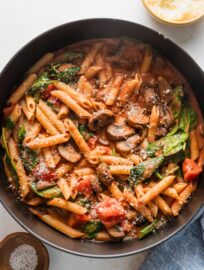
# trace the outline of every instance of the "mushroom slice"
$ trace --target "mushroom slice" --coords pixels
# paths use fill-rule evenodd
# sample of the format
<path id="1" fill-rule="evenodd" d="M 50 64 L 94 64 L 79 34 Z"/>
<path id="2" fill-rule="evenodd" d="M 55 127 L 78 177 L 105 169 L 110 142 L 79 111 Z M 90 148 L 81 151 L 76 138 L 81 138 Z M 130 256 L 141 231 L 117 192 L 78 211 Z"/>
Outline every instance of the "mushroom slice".
<path id="1" fill-rule="evenodd" d="M 137 134 L 134 135 L 123 141 L 117 142 L 116 147 L 116 148 L 119 152 L 126 153 L 127 153 L 134 149 L 141 141 L 141 137 Z"/>
<path id="2" fill-rule="evenodd" d="M 122 238 L 126 235 L 125 234 L 124 232 L 119 230 L 116 228 L 112 228 L 108 229 L 108 232 L 110 235 L 111 236 L 118 239 Z"/>
<path id="3" fill-rule="evenodd" d="M 114 179 L 110 172 L 109 171 L 108 166 L 105 164 L 103 163 L 99 165 L 96 170 L 99 181 L 104 184 L 104 185 L 108 187 L 108 185 L 109 187 Z"/>
<path id="4" fill-rule="evenodd" d="M 90 130 L 95 131 L 99 131 L 109 125 L 115 120 L 115 116 L 114 116 L 113 112 L 107 109 L 102 109 L 94 113 L 93 114 L 91 118 L 89 120 L 88 126 Z"/>
<path id="5" fill-rule="evenodd" d="M 66 145 L 62 145 L 58 146 L 58 150 L 61 156 L 68 161 L 74 163 L 78 162 L 81 158 L 81 154 L 75 150 L 75 148 L 70 144 Z"/>
<path id="6" fill-rule="evenodd" d="M 173 94 L 171 85 L 167 82 L 165 78 L 161 77 L 159 77 L 158 80 L 158 86 L 160 95 L 162 100 L 167 104 L 173 100 Z"/>
<path id="7" fill-rule="evenodd" d="M 132 135 L 134 134 L 134 129 L 125 124 L 121 125 L 115 124 L 110 126 L 109 126 L 107 130 L 107 134 L 109 138 L 110 139 L 114 141 L 119 141 L 125 139 L 126 139 Z"/>
<path id="8" fill-rule="evenodd" d="M 145 114 L 144 109 L 143 109 L 139 107 L 132 107 L 128 114 L 128 118 L 127 121 L 129 125 L 135 128 L 141 129 L 149 123 L 149 117 L 146 115 Z"/>

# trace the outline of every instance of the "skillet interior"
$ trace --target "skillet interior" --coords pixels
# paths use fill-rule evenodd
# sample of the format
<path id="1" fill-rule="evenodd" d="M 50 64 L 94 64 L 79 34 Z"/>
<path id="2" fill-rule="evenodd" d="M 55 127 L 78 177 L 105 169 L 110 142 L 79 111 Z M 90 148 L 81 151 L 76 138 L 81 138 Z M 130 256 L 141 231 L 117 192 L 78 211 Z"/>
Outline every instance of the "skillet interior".
<path id="1" fill-rule="evenodd" d="M 5 67 L 0 76 L 0 110 L 1 112 L 8 97 L 14 86 L 18 84 L 22 79 L 23 74 L 27 71 L 29 67 L 45 53 L 49 51 L 54 51 L 66 45 L 87 39 L 110 37 L 117 37 L 126 36 L 140 40 L 145 43 L 151 44 L 154 47 L 174 65 L 188 81 L 194 90 L 202 111 L 204 114 L 204 94 L 203 90 L 204 80 L 204 75 L 202 71 L 187 53 L 169 40 L 160 34 L 143 26 L 125 21 L 109 19 L 89 19 L 66 24 L 55 28 L 34 39 L 18 52 Z M 33 216 L 15 198 L 8 188 L 6 177 L 3 170 L 2 160 L 0 166 L 0 198 L 3 204 L 12 216 L 26 229 L 45 242 L 64 251 L 79 255 L 99 258 L 118 257 L 138 253 L 154 246 L 162 242 L 175 234 L 186 225 L 187 225 L 203 204 L 204 184 L 204 176 L 202 175 L 198 188 L 191 201 L 178 217 L 171 222 L 163 229 L 141 241 L 136 240 L 124 243 L 104 243 L 96 244 L 85 241 L 75 240 L 69 238 L 56 231 Z"/>

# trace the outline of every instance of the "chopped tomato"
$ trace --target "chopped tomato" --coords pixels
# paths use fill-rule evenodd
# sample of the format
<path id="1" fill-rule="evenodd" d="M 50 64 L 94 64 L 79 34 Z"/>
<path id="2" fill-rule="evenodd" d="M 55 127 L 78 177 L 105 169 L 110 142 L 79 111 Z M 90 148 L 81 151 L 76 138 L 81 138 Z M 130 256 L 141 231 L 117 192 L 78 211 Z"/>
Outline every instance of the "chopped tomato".
<path id="1" fill-rule="evenodd" d="M 117 200 L 113 198 L 109 198 L 111 199 L 107 199 L 97 204 L 96 208 L 95 209 L 98 216 L 101 221 L 105 226 L 106 228 L 110 228 L 121 222 L 125 220 L 126 216 L 125 214 L 125 210 L 123 208 Z"/>
<path id="2" fill-rule="evenodd" d="M 98 138 L 96 136 L 92 136 L 92 137 L 88 139 L 87 143 L 90 148 L 93 149 L 94 149 Z"/>
<path id="3" fill-rule="evenodd" d="M 51 90 L 52 92 L 55 88 L 54 84 L 49 84 L 45 90 L 43 92 L 41 96 L 42 99 L 46 99 L 50 97 L 51 95 Z"/>
<path id="4" fill-rule="evenodd" d="M 88 178 L 81 180 L 77 185 L 77 187 L 76 187 L 78 191 L 79 192 L 83 194 L 85 196 L 89 197 L 92 193 L 91 179 L 89 178 Z"/>
<path id="5" fill-rule="evenodd" d="M 186 158 L 183 163 L 182 166 L 183 171 L 184 175 L 184 179 L 188 181 L 191 181 L 196 179 L 202 171 L 202 168 L 197 164 L 196 163 L 196 162 L 191 159 Z"/>
<path id="6" fill-rule="evenodd" d="M 38 165 L 33 171 L 33 175 L 39 180 L 44 181 L 51 182 L 55 180 L 56 180 L 56 176 L 55 172 L 49 169 L 44 166 L 42 166 Z"/>
<path id="7" fill-rule="evenodd" d="M 12 112 L 15 106 L 16 105 L 8 107 L 7 107 L 3 109 L 3 113 L 5 117 L 5 118 L 9 117 L 9 116 Z"/>

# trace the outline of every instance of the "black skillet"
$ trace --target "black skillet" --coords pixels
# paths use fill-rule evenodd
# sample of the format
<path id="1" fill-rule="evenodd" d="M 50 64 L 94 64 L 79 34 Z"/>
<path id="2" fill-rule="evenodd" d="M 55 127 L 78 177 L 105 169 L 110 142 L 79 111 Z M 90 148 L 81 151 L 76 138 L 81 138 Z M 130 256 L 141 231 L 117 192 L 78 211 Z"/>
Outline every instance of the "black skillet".
<path id="1" fill-rule="evenodd" d="M 154 47 L 163 55 L 180 71 L 190 84 L 194 90 L 201 108 L 204 110 L 204 73 L 189 55 L 166 37 L 146 27 L 130 22 L 112 19 L 88 19 L 65 24 L 48 31 L 34 39 L 25 46 L 11 59 L 2 72 L 0 76 L 0 110 L 1 112 L 14 86 L 20 83 L 24 74 L 44 53 L 57 50 L 68 44 L 74 43 L 79 41 L 96 38 L 117 37 L 126 36 L 137 39 L 145 43 L 151 44 Z M 188 205 L 177 218 L 173 220 L 163 229 L 141 241 L 136 240 L 123 243 L 94 243 L 86 241 L 76 240 L 70 239 L 42 222 L 32 215 L 28 211 L 21 203 L 17 201 L 8 188 L 8 184 L 1 160 L 0 181 L 0 197 L 1 201 L 9 213 L 28 231 L 46 243 L 66 252 L 89 257 L 103 258 L 120 257 L 138 253 L 153 247 L 159 244 L 173 236 L 188 224 L 196 214 L 203 204 L 204 200 L 204 176 L 201 177 L 199 186 L 192 199 Z"/>

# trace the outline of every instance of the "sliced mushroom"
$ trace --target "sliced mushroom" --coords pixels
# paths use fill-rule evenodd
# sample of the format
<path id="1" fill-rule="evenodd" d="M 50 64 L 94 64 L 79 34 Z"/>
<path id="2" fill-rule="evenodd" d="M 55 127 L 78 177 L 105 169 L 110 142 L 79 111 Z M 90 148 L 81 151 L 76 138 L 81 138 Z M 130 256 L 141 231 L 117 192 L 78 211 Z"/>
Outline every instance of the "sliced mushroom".
<path id="1" fill-rule="evenodd" d="M 138 107 L 132 107 L 129 112 L 127 121 L 129 125 L 135 128 L 141 129 L 149 123 L 149 118 L 145 113 L 144 109 L 140 108 L 142 107 L 136 106 Z"/>
<path id="2" fill-rule="evenodd" d="M 168 128 L 174 124 L 174 117 L 172 113 L 168 108 L 160 106 L 159 108 L 160 114 L 159 126 L 163 126 L 168 129 Z"/>
<path id="3" fill-rule="evenodd" d="M 90 130 L 95 131 L 99 131 L 109 125 L 115 120 L 115 116 L 114 116 L 113 112 L 107 109 L 101 109 L 93 114 L 91 118 L 89 120 L 88 126 Z"/>
<path id="4" fill-rule="evenodd" d="M 49 188 L 55 185 L 56 185 L 56 183 L 52 181 L 43 181 L 39 180 L 36 184 L 36 189 L 39 191 Z"/>
<path id="5" fill-rule="evenodd" d="M 108 185 L 109 187 L 114 179 L 110 172 L 109 171 L 109 170 L 107 165 L 102 163 L 102 164 L 99 165 L 96 170 L 99 181 L 104 184 L 104 185 L 108 187 Z"/>
<path id="6" fill-rule="evenodd" d="M 95 176 L 95 177 L 91 179 L 91 185 L 93 189 L 96 193 L 100 193 L 104 190 L 103 189 L 99 180 L 97 176 Z"/>
<path id="7" fill-rule="evenodd" d="M 134 134 L 134 129 L 125 124 L 121 125 L 116 124 L 109 126 L 107 130 L 107 132 L 108 138 L 114 141 L 119 141 L 125 139 L 126 139 L 132 135 Z"/>
<path id="8" fill-rule="evenodd" d="M 168 104 L 169 102 L 173 100 L 173 95 L 172 88 L 168 82 L 167 82 L 165 78 L 161 77 L 158 78 L 158 83 L 159 91 L 161 98 L 162 99 L 164 103 Z"/>
<path id="9" fill-rule="evenodd" d="M 154 88 L 149 88 L 151 87 L 143 89 L 143 94 L 145 106 L 147 110 L 147 111 L 151 112 L 151 110 L 153 106 L 153 105 L 157 103 L 157 96 L 156 92 Z"/>
<path id="10" fill-rule="evenodd" d="M 141 137 L 137 134 L 135 135 L 134 135 L 123 141 L 117 142 L 116 147 L 116 149 L 120 152 L 125 153 L 129 152 L 135 148 L 141 141 Z"/>
<path id="11" fill-rule="evenodd" d="M 117 228 L 112 228 L 108 229 L 108 232 L 110 235 L 111 236 L 118 239 L 122 238 L 126 235 L 125 234 L 122 230 L 118 230 Z"/>
<path id="12" fill-rule="evenodd" d="M 74 163 L 78 162 L 81 158 L 81 154 L 75 150 L 75 148 L 70 144 L 66 145 L 62 145 L 58 146 L 58 150 L 61 156 L 68 161 Z"/>

